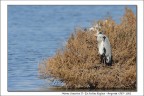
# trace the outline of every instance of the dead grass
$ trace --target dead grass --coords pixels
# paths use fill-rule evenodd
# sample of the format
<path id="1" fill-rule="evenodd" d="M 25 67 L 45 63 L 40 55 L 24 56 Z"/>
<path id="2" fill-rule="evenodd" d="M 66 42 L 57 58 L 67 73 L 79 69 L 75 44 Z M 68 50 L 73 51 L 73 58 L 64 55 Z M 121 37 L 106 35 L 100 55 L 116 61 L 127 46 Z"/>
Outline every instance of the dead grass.
<path id="1" fill-rule="evenodd" d="M 112 49 L 113 60 L 114 60 L 113 66 L 109 67 L 102 64 L 99 64 L 99 59 L 97 46 L 96 37 L 95 38 L 93 34 L 96 32 L 85 31 L 81 28 L 77 28 L 77 29 L 69 38 L 66 45 L 63 49 L 59 49 L 54 56 L 43 61 L 43 63 L 39 64 L 39 71 L 41 75 L 46 76 L 51 76 L 64 82 L 65 84 L 64 88 L 86 88 L 105 89 L 118 88 L 122 89 L 125 88 L 132 89 L 136 89 L 136 17 L 132 11 L 131 9 L 126 8 L 125 13 L 121 20 L 121 24 L 117 24 L 110 18 L 109 18 L 107 23 L 104 24 L 102 20 L 100 21 L 103 26 L 102 29 L 109 38 L 111 43 Z"/>

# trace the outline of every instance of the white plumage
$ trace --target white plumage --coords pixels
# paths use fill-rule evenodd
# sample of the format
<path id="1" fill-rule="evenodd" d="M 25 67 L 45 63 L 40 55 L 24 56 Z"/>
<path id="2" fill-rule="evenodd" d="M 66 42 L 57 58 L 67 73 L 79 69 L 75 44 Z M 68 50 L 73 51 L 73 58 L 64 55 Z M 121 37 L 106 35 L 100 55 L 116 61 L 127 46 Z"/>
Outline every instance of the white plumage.
<path id="1" fill-rule="evenodd" d="M 98 53 L 100 54 L 101 58 L 101 62 L 105 63 L 109 65 L 111 65 L 112 61 L 111 48 L 111 47 L 108 37 L 101 32 L 100 33 L 97 29 L 97 33 L 94 35 L 97 37 L 98 47 Z"/>

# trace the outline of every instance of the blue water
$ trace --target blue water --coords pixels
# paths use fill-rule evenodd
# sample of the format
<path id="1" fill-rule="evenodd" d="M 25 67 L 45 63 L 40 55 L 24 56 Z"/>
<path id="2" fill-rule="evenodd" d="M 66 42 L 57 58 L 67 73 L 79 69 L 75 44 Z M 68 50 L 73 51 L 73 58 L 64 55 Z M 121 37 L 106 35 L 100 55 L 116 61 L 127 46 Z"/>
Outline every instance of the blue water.
<path id="1" fill-rule="evenodd" d="M 48 82 L 48 80 L 40 79 L 38 75 L 38 65 L 42 60 L 51 56 L 54 55 L 57 49 L 63 46 L 66 41 L 71 33 L 74 32 L 75 27 L 79 26 L 84 27 L 89 27 L 94 20 L 105 19 L 109 14 L 118 24 L 120 19 L 124 14 L 125 6 L 21 6 L 9 5 L 8 8 L 8 91 L 56 91 L 51 89 L 49 89 L 53 87 L 51 83 Z M 136 6 L 126 6 L 128 7 L 132 9 L 135 14 L 136 14 Z"/>

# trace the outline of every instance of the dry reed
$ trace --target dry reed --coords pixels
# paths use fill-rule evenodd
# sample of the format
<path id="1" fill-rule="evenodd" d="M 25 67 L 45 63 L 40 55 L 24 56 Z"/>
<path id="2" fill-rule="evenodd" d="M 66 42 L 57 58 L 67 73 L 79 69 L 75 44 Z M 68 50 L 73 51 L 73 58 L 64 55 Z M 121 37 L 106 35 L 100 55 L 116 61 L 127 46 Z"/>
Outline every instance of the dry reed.
<path id="1" fill-rule="evenodd" d="M 69 38 L 65 47 L 61 49 L 58 50 L 54 56 L 43 61 L 43 63 L 39 64 L 39 71 L 41 75 L 46 76 L 51 76 L 65 83 L 65 88 L 84 88 L 105 89 L 118 88 L 122 89 L 125 88 L 132 89 L 136 89 L 136 17 L 134 13 L 133 13 L 131 9 L 126 8 L 125 13 L 121 20 L 121 24 L 117 24 L 110 18 L 107 19 L 107 23 L 102 22 L 105 20 L 102 20 L 97 22 L 101 22 L 102 28 L 102 29 L 109 38 L 112 47 L 112 51 L 113 59 L 114 61 L 112 66 L 106 66 L 102 64 L 99 64 L 99 58 L 97 46 L 96 37 L 94 37 L 94 32 L 90 31 L 86 30 L 85 32 L 83 28 L 77 28 L 77 29 Z"/>

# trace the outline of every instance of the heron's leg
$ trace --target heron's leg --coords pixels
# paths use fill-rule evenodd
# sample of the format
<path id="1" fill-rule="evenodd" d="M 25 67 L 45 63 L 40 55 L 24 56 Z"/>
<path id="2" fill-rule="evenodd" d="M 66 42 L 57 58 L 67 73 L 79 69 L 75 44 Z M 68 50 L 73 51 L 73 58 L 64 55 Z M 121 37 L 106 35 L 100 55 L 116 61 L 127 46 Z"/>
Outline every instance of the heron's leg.
<path id="1" fill-rule="evenodd" d="M 103 63 L 106 64 L 106 56 L 103 56 Z"/>
<path id="2" fill-rule="evenodd" d="M 103 55 L 100 55 L 100 63 L 103 63 Z"/>

